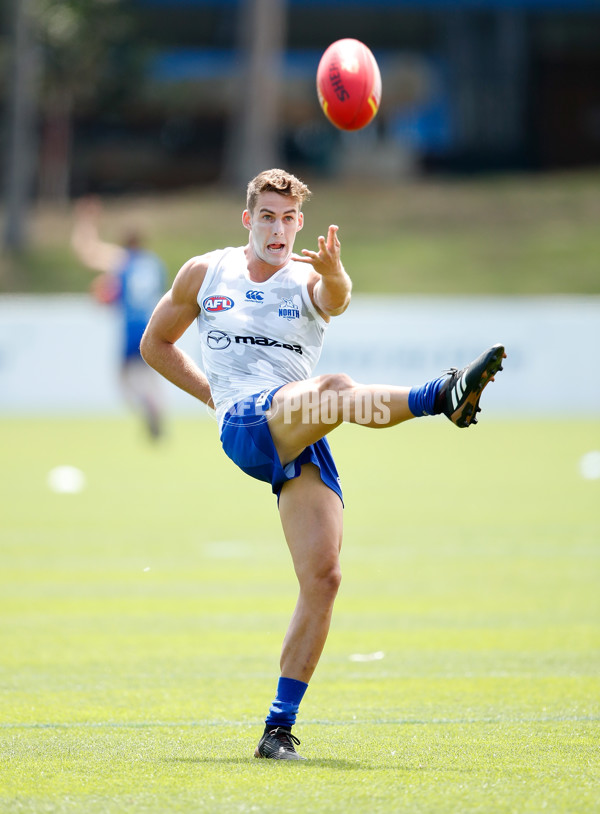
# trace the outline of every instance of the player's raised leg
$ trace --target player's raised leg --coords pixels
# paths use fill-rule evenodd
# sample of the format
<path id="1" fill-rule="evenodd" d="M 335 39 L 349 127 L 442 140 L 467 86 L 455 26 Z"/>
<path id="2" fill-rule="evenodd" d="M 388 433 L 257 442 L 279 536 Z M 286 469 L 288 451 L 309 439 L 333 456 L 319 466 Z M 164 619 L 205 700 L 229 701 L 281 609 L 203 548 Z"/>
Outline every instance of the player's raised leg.
<path id="1" fill-rule="evenodd" d="M 269 417 L 269 427 L 279 456 L 284 465 L 297 457 L 305 447 L 317 441 L 344 421 L 374 428 L 390 427 L 415 417 L 444 414 L 457 426 L 463 428 L 476 424 L 480 398 L 485 387 L 502 368 L 502 362 L 506 355 L 503 344 L 496 344 L 484 352 L 472 362 L 460 370 L 453 368 L 441 376 L 418 387 L 408 387 L 358 384 L 345 374 L 329 374 L 285 385 L 274 396 Z"/>
<path id="2" fill-rule="evenodd" d="M 314 378 L 285 385 L 275 393 L 268 419 L 272 437 L 281 460 L 284 465 L 298 456 L 306 446 L 314 443 L 345 421 L 371 427 L 389 427 L 415 417 L 409 407 L 410 388 L 381 385 L 363 385 L 355 382 L 345 374 L 326 374 Z"/>

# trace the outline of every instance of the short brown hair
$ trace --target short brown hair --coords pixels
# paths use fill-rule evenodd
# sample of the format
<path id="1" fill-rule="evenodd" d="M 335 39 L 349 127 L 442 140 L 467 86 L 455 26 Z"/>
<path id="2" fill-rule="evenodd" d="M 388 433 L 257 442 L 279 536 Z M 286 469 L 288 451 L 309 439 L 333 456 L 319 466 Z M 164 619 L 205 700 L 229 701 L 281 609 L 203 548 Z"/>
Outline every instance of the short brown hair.
<path id="1" fill-rule="evenodd" d="M 297 201 L 300 209 L 304 202 L 310 198 L 311 192 L 307 185 L 291 174 L 281 169 L 271 169 L 262 172 L 250 181 L 247 188 L 247 210 L 252 213 L 257 201 L 258 195 L 264 192 L 276 192 Z"/>

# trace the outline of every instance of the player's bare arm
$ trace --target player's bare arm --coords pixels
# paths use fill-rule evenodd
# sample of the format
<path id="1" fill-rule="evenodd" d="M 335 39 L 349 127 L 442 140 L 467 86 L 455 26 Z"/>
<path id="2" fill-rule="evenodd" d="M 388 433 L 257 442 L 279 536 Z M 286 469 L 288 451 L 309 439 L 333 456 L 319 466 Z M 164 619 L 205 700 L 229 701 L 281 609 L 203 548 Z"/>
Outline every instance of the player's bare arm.
<path id="1" fill-rule="evenodd" d="M 140 349 L 142 356 L 146 362 L 172 383 L 209 406 L 213 407 L 209 383 L 205 375 L 191 358 L 175 344 L 199 314 L 200 309 L 197 302 L 197 296 L 209 265 L 209 255 L 204 255 L 190 260 L 180 269 L 170 290 L 166 293 L 158 304 L 149 322 L 141 342 Z"/>
<path id="2" fill-rule="evenodd" d="M 314 303 L 321 312 L 328 316 L 336 316 L 344 312 L 350 303 L 352 283 L 342 264 L 340 256 L 341 245 L 337 234 L 338 226 L 330 225 L 326 239 L 323 235 L 318 237 L 318 252 L 302 249 L 302 256 L 295 255 L 294 259 L 301 262 L 309 263 L 319 276 L 309 288 Z"/>

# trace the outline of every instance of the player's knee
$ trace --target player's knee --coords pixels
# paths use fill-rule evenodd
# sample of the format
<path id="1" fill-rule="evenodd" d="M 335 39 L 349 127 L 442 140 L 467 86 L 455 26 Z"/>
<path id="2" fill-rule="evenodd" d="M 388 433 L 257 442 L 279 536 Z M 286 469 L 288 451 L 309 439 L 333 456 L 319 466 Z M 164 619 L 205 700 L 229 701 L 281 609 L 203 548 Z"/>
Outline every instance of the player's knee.
<path id="1" fill-rule="evenodd" d="M 324 374 L 320 379 L 319 388 L 321 392 L 334 392 L 338 394 L 351 390 L 355 385 L 354 381 L 351 377 L 344 373 L 337 373 L 333 374 Z"/>
<path id="2" fill-rule="evenodd" d="M 329 564 L 322 564 L 315 576 L 315 582 L 319 593 L 323 596 L 334 598 L 337 594 L 340 587 L 342 577 L 339 562 L 333 562 Z"/>
<path id="3" fill-rule="evenodd" d="M 338 566 L 331 569 L 328 573 L 326 577 L 328 587 L 330 591 L 333 596 L 337 595 L 341 584 L 342 576 L 340 567 Z"/>

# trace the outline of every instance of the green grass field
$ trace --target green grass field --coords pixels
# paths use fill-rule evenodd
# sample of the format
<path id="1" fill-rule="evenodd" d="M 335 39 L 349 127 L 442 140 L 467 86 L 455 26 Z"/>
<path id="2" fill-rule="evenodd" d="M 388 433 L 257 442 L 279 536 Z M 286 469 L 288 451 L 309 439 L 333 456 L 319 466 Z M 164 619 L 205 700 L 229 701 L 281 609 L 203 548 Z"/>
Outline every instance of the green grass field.
<path id="1" fill-rule="evenodd" d="M 427 419 L 383 432 L 342 426 L 330 439 L 342 474 L 346 500 L 343 582 L 327 647 L 303 704 L 297 730 L 307 762 L 300 765 L 251 758 L 276 683 L 280 644 L 297 592 L 270 489 L 241 475 L 220 451 L 213 421 L 174 420 L 166 443 L 151 448 L 132 419 L 3 419 L 0 428 L 2 510 L 0 516 L 0 812 L 99 814 L 188 812 L 482 812 L 593 812 L 599 809 L 600 659 L 600 480 L 583 480 L 577 467 L 582 454 L 600 447 L 600 421 L 491 421 L 484 417 L 477 428 L 460 432 L 441 419 Z M 63 463 L 84 471 L 88 487 L 79 494 L 55 494 L 46 487 L 47 471 Z M 352 655 L 385 654 L 377 660 L 355 661 Z"/>

